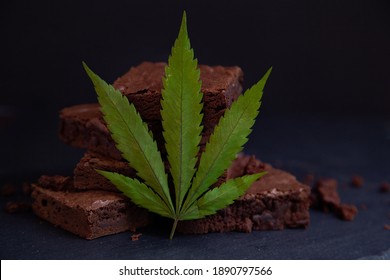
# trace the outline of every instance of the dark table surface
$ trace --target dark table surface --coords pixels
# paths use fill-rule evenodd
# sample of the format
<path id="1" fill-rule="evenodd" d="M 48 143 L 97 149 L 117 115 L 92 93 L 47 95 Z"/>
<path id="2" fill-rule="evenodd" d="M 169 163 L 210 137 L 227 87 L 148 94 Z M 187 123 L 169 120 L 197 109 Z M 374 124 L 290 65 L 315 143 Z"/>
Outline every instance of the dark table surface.
<path id="1" fill-rule="evenodd" d="M 204 235 L 176 235 L 172 242 L 168 238 L 168 231 L 152 228 L 140 229 L 141 236 L 138 241 L 131 241 L 131 233 L 127 232 L 88 241 L 82 239 L 39 219 L 30 212 L 11 214 L 0 211 L 1 226 L 0 233 L 0 259 L 358 259 L 362 258 L 377 259 L 390 259 L 390 231 L 383 227 L 390 222 L 390 193 L 379 193 L 379 185 L 385 181 L 390 182 L 390 121 L 382 118 L 310 117 L 260 117 L 245 149 L 246 153 L 253 153 L 264 161 L 291 172 L 301 179 L 308 174 L 314 174 L 317 178 L 330 177 L 338 179 L 340 195 L 343 202 L 355 204 L 360 211 L 353 222 L 342 221 L 331 214 L 320 213 L 312 210 L 310 226 L 306 229 L 244 233 L 216 233 Z M 9 127 L 3 130 L 8 133 L 16 133 L 10 138 L 4 140 L 10 151 L 1 151 L 5 158 L 2 162 L 1 185 L 7 182 L 13 183 L 20 186 L 23 181 L 32 181 L 44 173 L 71 173 L 74 165 L 83 153 L 64 146 L 55 137 L 55 133 L 50 130 L 28 141 L 30 146 L 17 153 L 16 146 L 18 132 Z M 360 188 L 354 188 L 349 184 L 354 173 L 364 177 L 364 185 Z M 0 201 L 2 209 L 7 201 L 23 199 L 23 195 L 18 193 L 10 197 L 1 197 Z M 30 166 L 21 164 L 17 170 L 11 158 L 11 154 Z M 50 152 L 38 159 L 35 154 L 44 146 Z"/>

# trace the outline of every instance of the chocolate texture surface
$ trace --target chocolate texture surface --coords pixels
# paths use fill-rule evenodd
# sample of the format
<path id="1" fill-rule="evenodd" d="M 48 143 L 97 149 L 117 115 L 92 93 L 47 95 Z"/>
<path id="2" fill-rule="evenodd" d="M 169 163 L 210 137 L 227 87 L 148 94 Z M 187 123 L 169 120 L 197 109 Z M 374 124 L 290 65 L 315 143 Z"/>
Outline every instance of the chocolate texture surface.
<path id="1" fill-rule="evenodd" d="M 130 69 L 126 74 L 119 78 L 114 82 L 114 86 L 124 94 L 135 106 L 153 134 L 159 149 L 163 154 L 165 153 L 164 140 L 162 134 L 162 129 L 160 113 L 160 104 L 162 84 L 162 80 L 164 72 L 165 63 L 156 63 L 144 62 L 138 66 Z M 82 104 L 63 109 L 60 113 L 60 123 L 59 136 L 66 143 L 75 147 L 84 148 L 117 159 L 121 159 L 121 154 L 116 148 L 110 134 L 104 121 L 98 104 Z M 239 67 L 228 67 L 216 66 L 214 67 L 199 65 L 202 83 L 203 100 L 204 104 L 203 113 L 203 130 L 201 143 L 201 149 L 203 148 L 218 121 L 225 111 L 241 93 L 242 89 L 242 81 L 243 73 Z"/>
<path id="2" fill-rule="evenodd" d="M 254 156 L 248 156 L 240 155 L 233 163 L 231 167 L 228 171 L 228 179 L 243 175 L 266 171 L 267 173 L 252 185 L 245 194 L 234 203 L 226 208 L 219 211 L 215 214 L 198 220 L 184 221 L 180 222 L 178 226 L 178 231 L 184 233 L 200 234 L 211 232 L 218 232 L 237 231 L 250 232 L 254 230 L 278 230 L 286 228 L 304 228 L 308 226 L 310 221 L 309 209 L 310 203 L 310 188 L 302 183 L 298 182 L 294 176 L 284 171 L 272 168 L 269 164 L 265 164 L 259 161 Z"/>
<path id="3" fill-rule="evenodd" d="M 123 93 L 135 106 L 139 111 L 144 120 L 161 120 L 160 107 L 161 91 L 163 86 L 162 81 L 164 74 L 166 63 L 161 62 L 157 63 L 148 62 L 144 62 L 139 65 L 131 68 L 127 73 L 117 79 L 112 85 Z M 212 116 L 224 109 L 228 108 L 235 99 L 241 94 L 242 89 L 243 71 L 237 66 L 232 67 L 214 66 L 199 65 L 200 75 L 200 79 L 202 82 L 201 92 L 203 93 L 204 111 L 204 119 L 208 120 Z"/>
<path id="4" fill-rule="evenodd" d="M 52 189 L 44 188 L 38 185 L 34 185 L 32 195 L 33 201 L 32 208 L 35 214 L 47 221 L 66 230 L 86 239 L 94 239 L 103 236 L 130 230 L 135 231 L 138 227 L 143 227 L 149 224 L 151 220 L 151 216 L 147 211 L 136 206 L 130 202 L 127 198 L 120 194 L 112 192 L 102 191 L 73 192 L 63 191 L 56 191 Z"/>

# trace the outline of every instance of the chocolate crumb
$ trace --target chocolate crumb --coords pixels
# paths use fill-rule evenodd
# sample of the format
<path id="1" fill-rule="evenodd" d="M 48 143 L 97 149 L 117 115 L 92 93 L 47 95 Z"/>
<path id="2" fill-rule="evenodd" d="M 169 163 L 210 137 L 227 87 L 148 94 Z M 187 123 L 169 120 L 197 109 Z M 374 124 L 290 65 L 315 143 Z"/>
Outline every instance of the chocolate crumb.
<path id="1" fill-rule="evenodd" d="M 15 186 L 13 184 L 7 183 L 3 185 L 1 189 L 1 196 L 10 196 L 14 194 L 15 194 L 16 190 Z"/>
<path id="2" fill-rule="evenodd" d="M 143 233 L 136 233 L 132 235 L 131 238 L 132 241 L 136 241 L 139 240 L 139 239 L 142 234 Z"/>
<path id="3" fill-rule="evenodd" d="M 389 224 L 385 224 L 384 227 L 384 229 L 389 230 L 390 230 L 390 225 Z"/>
<path id="4" fill-rule="evenodd" d="M 11 201 L 7 203 L 5 207 L 5 211 L 10 214 L 24 212 L 29 211 L 31 208 L 31 204 L 24 202 Z"/>
<path id="5" fill-rule="evenodd" d="M 358 212 L 358 208 L 357 210 L 356 206 L 347 204 L 342 204 L 337 207 L 337 215 L 343 220 L 348 221 L 352 221 L 355 217 Z"/>
<path id="6" fill-rule="evenodd" d="M 379 190 L 382 193 L 389 193 L 390 191 L 390 183 L 388 182 L 384 182 L 380 185 Z"/>
<path id="7" fill-rule="evenodd" d="M 358 188 L 362 187 L 364 183 L 364 181 L 363 177 L 358 175 L 354 175 L 353 177 L 352 175 L 351 182 L 351 186 Z"/>
<path id="8" fill-rule="evenodd" d="M 357 207 L 353 205 L 343 204 L 342 203 L 337 189 L 338 185 L 337 180 L 329 178 L 330 179 L 321 179 L 317 181 L 312 189 L 311 196 L 311 207 L 317 209 L 326 213 L 330 212 L 335 214 L 341 219 L 346 221 L 350 221 L 354 219 L 358 211 Z"/>
<path id="9" fill-rule="evenodd" d="M 57 191 L 66 190 L 72 189 L 73 185 L 73 183 L 71 177 L 57 175 L 53 176 L 42 175 L 38 180 L 38 183 L 41 187 L 46 188 L 52 189 Z"/>
<path id="10" fill-rule="evenodd" d="M 249 160 L 244 170 L 244 174 L 248 174 L 249 175 L 261 172 L 261 171 L 265 170 L 265 164 L 263 163 L 259 160 L 253 155 L 251 156 L 250 156 Z"/>
<path id="11" fill-rule="evenodd" d="M 314 187 L 311 193 L 311 203 L 313 208 L 319 209 L 325 212 L 332 212 L 336 206 L 340 205 L 340 198 L 337 191 L 338 182 L 334 179 L 326 178 L 328 179 L 321 179 L 316 182 Z"/>

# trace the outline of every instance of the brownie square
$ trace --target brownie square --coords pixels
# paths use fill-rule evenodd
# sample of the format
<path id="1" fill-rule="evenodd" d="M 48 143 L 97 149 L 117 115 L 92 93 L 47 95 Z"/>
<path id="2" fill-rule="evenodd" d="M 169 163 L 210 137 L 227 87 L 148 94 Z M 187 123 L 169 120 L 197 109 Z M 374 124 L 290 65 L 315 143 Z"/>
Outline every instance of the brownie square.
<path id="1" fill-rule="evenodd" d="M 161 62 L 157 63 L 148 62 L 144 62 L 136 67 L 132 67 L 127 73 L 117 79 L 112 85 L 123 93 L 135 106 L 144 120 L 161 120 L 160 109 L 161 92 L 163 85 L 162 81 L 165 71 L 166 63 Z M 200 73 L 200 78 L 202 82 L 201 92 L 205 95 L 203 96 L 204 108 L 204 120 L 207 121 L 218 112 L 223 113 L 242 92 L 243 71 L 238 66 L 230 67 L 199 65 Z M 204 125 L 206 129 L 208 128 L 206 122 Z"/>
<path id="2" fill-rule="evenodd" d="M 166 153 L 163 138 L 160 111 L 160 107 L 162 84 L 162 80 L 164 73 L 165 63 L 157 63 L 145 62 L 136 67 L 132 67 L 126 74 L 119 78 L 114 82 L 113 86 L 122 92 L 135 106 L 153 134 L 159 149 L 164 155 Z M 61 139 L 66 143 L 75 147 L 83 148 L 120 160 L 121 156 L 120 152 L 117 150 L 101 114 L 99 104 L 84 104 L 70 107 L 63 109 L 60 113 L 60 129 L 59 134 Z M 216 124 L 225 111 L 241 93 L 242 89 L 242 79 L 243 73 L 239 67 L 233 67 L 211 66 L 199 65 L 202 82 L 202 87 L 204 106 L 203 130 L 201 142 L 201 149 L 203 149 Z"/>
<path id="3" fill-rule="evenodd" d="M 240 155 L 233 163 L 228 172 L 228 179 L 243 175 L 266 171 L 267 173 L 252 185 L 245 194 L 231 205 L 217 212 L 217 213 L 198 220 L 184 221 L 179 222 L 177 230 L 182 233 L 191 234 L 202 234 L 212 232 L 218 232 L 237 231 L 250 232 L 254 230 L 280 230 L 286 228 L 304 228 L 309 225 L 310 217 L 309 213 L 310 199 L 310 188 L 302 183 L 298 182 L 294 176 L 284 171 L 272 168 L 269 164 L 265 164 L 252 157 Z"/>
<path id="4" fill-rule="evenodd" d="M 81 192 L 55 191 L 55 186 L 51 189 L 42 187 L 38 185 L 34 185 L 32 195 L 33 202 L 32 207 L 34 213 L 41 218 L 57 226 L 86 239 L 94 239 L 103 236 L 131 230 L 134 231 L 138 228 L 143 227 L 151 223 L 152 217 L 149 212 L 136 206 L 128 199 L 124 196 L 118 193 L 92 190 Z"/>
<path id="5" fill-rule="evenodd" d="M 120 151 L 116 148 L 116 145 L 103 119 L 99 104 L 82 104 L 64 108 L 60 113 L 60 119 L 59 138 L 65 143 L 77 148 L 83 148 L 102 155 L 110 157 L 114 159 L 121 160 L 122 158 Z M 166 154 L 165 145 L 162 133 L 162 125 L 160 120 L 148 121 L 147 124 L 155 139 L 159 150 L 164 155 Z M 200 145 L 202 151 L 211 133 L 212 132 L 208 131 L 203 133 Z"/>
<path id="6" fill-rule="evenodd" d="M 126 161 L 115 160 L 95 154 L 91 152 L 87 152 L 80 161 L 77 165 L 74 171 L 74 188 L 80 190 L 104 190 L 108 191 L 119 192 L 119 190 L 107 179 L 103 176 L 96 172 L 96 169 L 101 170 L 115 172 L 132 178 L 136 177 L 136 172 L 133 168 L 132 169 Z"/>
<path id="7" fill-rule="evenodd" d="M 108 129 L 107 128 L 105 123 L 102 118 L 99 104 L 83 104 L 62 109 L 60 113 L 60 119 L 59 138 L 65 143 L 75 147 L 88 149 L 116 159 L 122 159 L 121 154 L 117 149 Z"/>
<path id="8" fill-rule="evenodd" d="M 109 191 L 116 189 L 109 182 L 97 173 L 92 171 L 95 167 L 101 169 L 105 167 L 112 171 L 116 171 L 131 176 L 131 169 L 128 165 L 109 158 L 103 158 L 87 153 L 82 160 L 83 165 L 91 165 L 91 167 L 79 167 L 83 177 L 74 180 L 75 186 L 70 186 L 70 178 L 61 176 L 45 177 L 39 182 L 44 186 L 34 185 L 32 196 L 33 200 L 32 210 L 40 217 L 55 225 L 65 229 L 86 239 L 92 239 L 106 235 L 138 228 L 150 224 L 152 215 L 148 211 L 135 206 L 128 198 L 117 192 Z M 218 186 L 228 179 L 248 174 L 266 171 L 266 175 L 262 177 L 249 188 L 245 195 L 238 199 L 231 205 L 213 215 L 197 220 L 179 222 L 177 230 L 182 233 L 189 234 L 201 234 L 211 232 L 239 231 L 248 232 L 255 230 L 278 230 L 286 228 L 306 228 L 309 224 L 310 188 L 296 180 L 294 176 L 284 171 L 276 169 L 270 165 L 261 162 L 253 156 L 240 155 L 226 172 L 218 181 L 214 187 Z"/>
<path id="9" fill-rule="evenodd" d="M 83 157 L 77 165 L 74 171 L 74 183 L 73 188 L 77 190 L 103 190 L 107 191 L 120 192 L 112 183 L 103 176 L 96 172 L 96 169 L 119 173 L 132 178 L 136 177 L 136 171 L 132 168 L 129 165 L 126 161 L 121 161 L 99 155 L 88 151 Z M 226 174 L 223 174 L 218 181 L 214 186 L 218 186 L 226 181 Z M 167 162 L 165 162 L 166 172 L 168 172 L 169 166 Z M 171 187 L 174 183 L 170 182 Z"/>

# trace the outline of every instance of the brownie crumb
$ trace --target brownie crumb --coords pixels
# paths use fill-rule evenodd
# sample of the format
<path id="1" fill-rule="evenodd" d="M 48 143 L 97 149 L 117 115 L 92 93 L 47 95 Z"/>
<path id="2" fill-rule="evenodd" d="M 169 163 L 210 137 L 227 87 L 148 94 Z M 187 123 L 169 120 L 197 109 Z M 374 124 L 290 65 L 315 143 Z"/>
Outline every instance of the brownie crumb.
<path id="1" fill-rule="evenodd" d="M 312 207 L 320 210 L 324 212 L 333 212 L 335 207 L 337 207 L 340 203 L 340 198 L 337 191 L 338 182 L 334 179 L 326 178 L 328 179 L 321 179 L 316 182 L 312 190 L 311 195 L 311 203 Z"/>
<path id="2" fill-rule="evenodd" d="M 385 224 L 384 227 L 384 229 L 389 230 L 390 230 L 390 225 L 389 224 Z"/>
<path id="3" fill-rule="evenodd" d="M 3 185 L 0 192 L 1 196 L 10 196 L 14 194 L 15 194 L 16 190 L 15 186 L 13 184 L 7 183 Z"/>
<path id="4" fill-rule="evenodd" d="M 317 209 L 326 213 L 333 213 L 341 219 L 347 221 L 352 221 L 358 212 L 357 206 L 352 205 L 342 204 L 337 188 L 338 188 L 338 182 L 334 179 L 329 178 L 327 179 L 321 179 L 317 181 L 312 189 L 311 196 L 311 207 Z"/>
<path id="5" fill-rule="evenodd" d="M 361 188 L 363 186 L 364 182 L 364 181 L 363 177 L 358 175 L 354 175 L 353 177 L 352 175 L 351 182 L 351 186 L 355 187 L 356 188 Z"/>
<path id="6" fill-rule="evenodd" d="M 261 172 L 270 167 L 270 165 L 262 162 L 255 157 L 254 155 L 250 156 L 247 156 L 243 154 L 239 154 L 235 160 L 235 164 L 231 166 L 228 170 L 227 175 L 228 178 L 235 178 L 240 177 L 244 175 L 248 175 L 257 173 Z"/>
<path id="7" fill-rule="evenodd" d="M 138 241 L 140 237 L 142 234 L 143 233 L 136 233 L 132 235 L 131 238 L 132 241 Z"/>
<path id="8" fill-rule="evenodd" d="M 341 204 L 335 209 L 337 209 L 336 212 L 340 219 L 347 221 L 352 221 L 355 217 L 358 212 L 358 209 L 355 207 L 357 206 L 346 204 Z"/>
<path id="9" fill-rule="evenodd" d="M 382 193 L 389 193 L 390 191 L 390 183 L 388 182 L 384 182 L 380 185 L 379 190 Z"/>
<path id="10" fill-rule="evenodd" d="M 52 176 L 43 175 L 38 179 L 38 183 L 41 187 L 46 188 L 52 189 L 57 191 L 68 190 L 73 188 L 73 183 L 71 177 L 65 176 L 56 175 Z"/>
<path id="11" fill-rule="evenodd" d="M 26 202 L 23 202 L 11 201 L 7 203 L 5 207 L 5 211 L 10 214 L 24 212 L 29 211 L 31 208 L 31 204 Z"/>
<path id="12" fill-rule="evenodd" d="M 258 173 L 265 170 L 266 167 L 264 163 L 257 159 L 256 158 L 253 154 L 252 156 L 250 156 L 249 160 L 244 170 L 244 174 L 250 175 L 253 174 Z"/>

